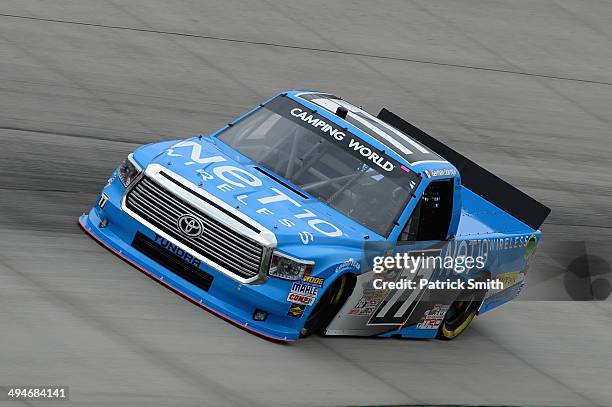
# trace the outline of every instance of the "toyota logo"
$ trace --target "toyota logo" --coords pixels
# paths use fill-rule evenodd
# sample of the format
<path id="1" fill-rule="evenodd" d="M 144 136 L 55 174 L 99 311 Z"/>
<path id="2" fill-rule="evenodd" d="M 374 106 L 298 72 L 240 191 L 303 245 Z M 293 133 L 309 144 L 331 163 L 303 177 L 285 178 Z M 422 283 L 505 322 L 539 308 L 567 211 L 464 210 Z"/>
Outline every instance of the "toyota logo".
<path id="1" fill-rule="evenodd" d="M 204 227 L 201 221 L 195 217 L 189 214 L 185 214 L 180 217 L 177 222 L 178 229 L 187 236 L 194 238 L 200 236 L 203 232 Z"/>

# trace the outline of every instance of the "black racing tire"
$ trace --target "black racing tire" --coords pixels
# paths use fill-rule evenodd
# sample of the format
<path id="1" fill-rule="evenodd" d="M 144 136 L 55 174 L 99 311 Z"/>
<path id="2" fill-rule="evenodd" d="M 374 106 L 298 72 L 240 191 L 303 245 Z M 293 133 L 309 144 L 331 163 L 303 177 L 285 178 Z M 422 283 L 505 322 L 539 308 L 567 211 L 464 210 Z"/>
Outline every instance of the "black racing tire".
<path id="1" fill-rule="evenodd" d="M 464 332 L 476 316 L 486 294 L 486 290 L 466 290 L 461 292 L 457 300 L 452 303 L 445 315 L 444 320 L 438 329 L 436 338 L 444 340 L 450 340 L 454 339 Z M 477 278 L 479 281 L 486 277 Z"/>
<path id="2" fill-rule="evenodd" d="M 336 279 L 328 289 L 323 294 L 308 317 L 303 327 L 300 332 L 300 337 L 307 337 L 314 333 L 324 333 L 325 329 L 344 304 L 352 292 L 356 283 L 356 278 L 353 274 L 347 273 Z"/>

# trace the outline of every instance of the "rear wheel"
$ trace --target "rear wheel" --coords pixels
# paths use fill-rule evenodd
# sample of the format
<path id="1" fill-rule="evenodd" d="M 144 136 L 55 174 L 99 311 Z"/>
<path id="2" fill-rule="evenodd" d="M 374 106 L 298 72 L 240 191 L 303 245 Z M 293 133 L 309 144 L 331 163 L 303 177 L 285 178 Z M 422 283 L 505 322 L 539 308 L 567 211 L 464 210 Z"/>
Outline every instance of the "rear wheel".
<path id="1" fill-rule="evenodd" d="M 324 293 L 317 303 L 317 304 L 310 314 L 304 326 L 300 331 L 301 337 L 306 337 L 314 333 L 321 333 L 340 309 L 352 292 L 356 281 L 355 275 L 349 274 L 344 274 L 333 283 Z"/>
<path id="2" fill-rule="evenodd" d="M 440 326 L 437 335 L 437 339 L 449 340 L 453 339 L 460 335 L 470 324 L 474 318 L 476 316 L 486 292 L 483 290 L 466 290 L 459 295 L 459 299 L 452 303 L 445 316 L 444 320 Z"/>

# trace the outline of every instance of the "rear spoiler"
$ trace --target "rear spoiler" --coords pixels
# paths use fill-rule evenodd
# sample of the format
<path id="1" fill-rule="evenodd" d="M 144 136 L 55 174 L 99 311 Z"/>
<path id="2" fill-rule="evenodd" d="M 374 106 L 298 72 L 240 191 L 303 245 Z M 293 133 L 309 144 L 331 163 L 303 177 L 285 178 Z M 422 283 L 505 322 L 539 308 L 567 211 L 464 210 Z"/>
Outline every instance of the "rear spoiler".
<path id="1" fill-rule="evenodd" d="M 460 172 L 463 185 L 480 196 L 537 231 L 549 214 L 551 210 L 547 207 L 526 194 L 475 163 L 396 115 L 385 108 L 376 116 L 380 119 L 405 133 L 441 156 L 455 166 Z"/>

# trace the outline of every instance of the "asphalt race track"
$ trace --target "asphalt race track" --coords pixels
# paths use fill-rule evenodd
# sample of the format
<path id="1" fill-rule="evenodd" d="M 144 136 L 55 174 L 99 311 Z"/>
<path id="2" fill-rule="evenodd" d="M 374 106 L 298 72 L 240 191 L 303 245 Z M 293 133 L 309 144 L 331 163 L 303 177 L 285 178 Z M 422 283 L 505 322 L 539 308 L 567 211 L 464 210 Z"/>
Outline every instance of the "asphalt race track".
<path id="1" fill-rule="evenodd" d="M 571 406 L 612 405 L 611 301 L 578 301 L 566 273 L 567 264 L 578 258 L 597 262 L 600 281 L 608 282 L 612 232 L 612 23 L 612 4 L 605 1 L 439 1 L 270 1 L 54 0 L 0 0 L 0 385 L 53 384 L 70 386 L 70 406 L 261 406 L 438 405 Z M 376 113 L 384 105 L 552 208 L 553 212 L 543 228 L 545 238 L 522 298 L 476 320 L 469 331 L 453 342 L 314 337 L 286 346 L 260 339 L 187 302 L 106 251 L 79 230 L 75 218 L 89 207 L 114 167 L 139 144 L 209 132 L 282 89 L 315 88 L 333 92 Z M 607 298 L 605 284 L 598 295 Z"/>

